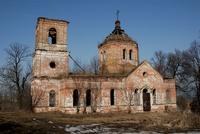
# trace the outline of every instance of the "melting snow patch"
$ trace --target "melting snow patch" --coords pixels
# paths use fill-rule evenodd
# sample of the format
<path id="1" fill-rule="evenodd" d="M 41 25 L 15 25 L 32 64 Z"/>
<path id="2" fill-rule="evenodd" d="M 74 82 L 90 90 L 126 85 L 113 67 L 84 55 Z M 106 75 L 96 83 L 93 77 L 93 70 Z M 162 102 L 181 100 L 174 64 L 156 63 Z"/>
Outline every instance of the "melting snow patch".
<path id="1" fill-rule="evenodd" d="M 66 125 L 65 127 L 65 131 L 72 134 L 89 134 L 87 133 L 93 134 L 97 134 L 95 133 L 102 134 L 161 134 L 162 132 L 161 133 L 157 132 L 147 131 L 138 131 L 135 129 L 130 127 L 130 128 L 117 127 L 113 127 L 105 126 L 101 124 L 93 124 L 89 125 L 80 125 L 74 126 Z M 182 133 L 185 134 L 192 134 L 195 132 L 185 132 L 187 133 Z M 199 132 L 195 133 L 196 134 Z M 174 134 L 176 133 L 171 133 Z M 179 132 L 178 134 L 180 134 Z"/>
<path id="2" fill-rule="evenodd" d="M 101 132 L 101 128 L 99 124 L 93 124 L 89 125 L 82 125 L 74 126 L 66 125 L 65 127 L 65 131 L 68 132 L 73 133 L 71 134 L 76 133 L 86 134 L 89 133 L 94 133 Z"/>
<path id="3" fill-rule="evenodd" d="M 63 127 L 62 126 L 58 126 L 59 129 L 63 129 Z"/>
<path id="4" fill-rule="evenodd" d="M 49 124 L 53 124 L 53 122 L 52 121 L 48 121 Z"/>

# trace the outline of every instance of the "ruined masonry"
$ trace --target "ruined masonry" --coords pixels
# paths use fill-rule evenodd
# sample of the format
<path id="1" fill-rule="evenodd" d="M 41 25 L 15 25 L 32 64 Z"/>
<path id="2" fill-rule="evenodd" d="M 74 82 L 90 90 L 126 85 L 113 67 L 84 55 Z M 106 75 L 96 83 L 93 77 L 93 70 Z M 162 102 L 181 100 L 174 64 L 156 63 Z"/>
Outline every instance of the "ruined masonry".
<path id="1" fill-rule="evenodd" d="M 69 72 L 69 52 L 67 48 L 67 30 L 69 22 L 62 20 L 50 19 L 42 17 L 38 17 L 37 24 L 35 34 L 36 34 L 35 51 L 33 58 L 33 77 L 31 85 L 32 100 L 34 111 L 39 112 L 58 111 L 71 114 L 82 113 L 87 113 L 98 112 L 102 113 L 115 112 L 134 112 L 153 111 L 176 110 L 176 98 L 175 79 L 163 78 L 147 61 L 139 62 L 139 50 L 137 42 L 130 38 L 120 26 L 120 21 L 116 20 L 114 30 L 108 35 L 102 43 L 98 45 L 99 69 L 98 75 L 86 74 L 74 74 Z"/>

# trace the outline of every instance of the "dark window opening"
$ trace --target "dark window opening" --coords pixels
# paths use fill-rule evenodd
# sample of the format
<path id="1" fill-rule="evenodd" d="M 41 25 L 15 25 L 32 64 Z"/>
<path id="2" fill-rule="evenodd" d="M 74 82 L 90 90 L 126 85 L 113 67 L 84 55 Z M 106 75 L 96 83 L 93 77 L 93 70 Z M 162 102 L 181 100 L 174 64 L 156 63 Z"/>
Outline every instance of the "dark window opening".
<path id="1" fill-rule="evenodd" d="M 56 66 L 55 62 L 51 61 L 53 62 L 49 62 L 51 63 L 49 64 L 51 68 L 55 68 Z"/>
<path id="2" fill-rule="evenodd" d="M 55 28 L 51 28 L 49 29 L 48 42 L 50 44 L 56 44 L 56 37 L 57 33 Z"/>
<path id="3" fill-rule="evenodd" d="M 143 93 L 147 93 L 148 92 L 146 88 L 145 90 L 144 88 Z"/>
<path id="4" fill-rule="evenodd" d="M 79 102 L 79 94 L 77 89 L 73 91 L 73 106 L 78 106 Z"/>
<path id="5" fill-rule="evenodd" d="M 91 90 L 88 89 L 86 92 L 86 106 L 90 106 L 91 104 Z"/>
<path id="6" fill-rule="evenodd" d="M 139 93 L 138 92 L 138 89 L 135 89 L 135 94 Z"/>
<path id="7" fill-rule="evenodd" d="M 143 72 L 143 76 L 146 77 L 147 76 L 147 72 Z"/>
<path id="8" fill-rule="evenodd" d="M 123 59 L 127 58 L 126 57 L 126 49 L 123 49 Z"/>
<path id="9" fill-rule="evenodd" d="M 104 51 L 103 54 L 103 62 L 107 61 L 106 60 L 106 51 Z"/>
<path id="10" fill-rule="evenodd" d="M 103 61 L 103 52 L 101 52 L 101 61 Z"/>
<path id="11" fill-rule="evenodd" d="M 129 59 L 132 60 L 132 50 L 129 50 Z"/>
<path id="12" fill-rule="evenodd" d="M 156 89 L 154 89 L 153 92 L 153 104 L 156 104 Z"/>
<path id="13" fill-rule="evenodd" d="M 113 88 L 110 92 L 110 101 L 111 105 L 114 105 L 114 90 Z"/>
<path id="14" fill-rule="evenodd" d="M 49 106 L 51 107 L 55 107 L 56 98 L 56 94 L 54 90 L 51 90 L 49 93 Z"/>

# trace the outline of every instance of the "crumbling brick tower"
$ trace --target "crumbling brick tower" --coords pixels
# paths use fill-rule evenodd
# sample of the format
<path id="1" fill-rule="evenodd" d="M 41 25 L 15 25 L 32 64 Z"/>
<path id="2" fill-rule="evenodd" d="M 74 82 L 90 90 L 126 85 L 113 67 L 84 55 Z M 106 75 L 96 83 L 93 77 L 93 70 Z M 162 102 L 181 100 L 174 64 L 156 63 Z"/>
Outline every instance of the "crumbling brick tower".
<path id="1" fill-rule="evenodd" d="M 115 23 L 115 28 L 109 36 L 107 36 L 105 40 L 98 46 L 99 52 L 99 57 L 100 73 L 103 74 L 127 74 L 137 66 L 139 62 L 138 46 L 137 42 L 131 39 L 120 26 L 120 22 L 118 19 Z"/>
<path id="2" fill-rule="evenodd" d="M 59 106 L 59 100 L 52 100 L 56 98 L 54 97 L 50 97 L 50 95 L 59 96 L 59 87 L 60 83 L 59 79 L 63 78 L 67 76 L 68 76 L 68 69 L 69 71 L 68 63 L 67 40 L 67 34 L 68 22 L 63 20 L 59 20 L 49 19 L 41 17 L 39 17 L 37 21 L 36 31 L 36 35 L 35 52 L 33 58 L 33 73 L 32 87 L 33 101 L 35 101 L 35 99 L 41 99 L 39 104 L 36 105 L 38 106 L 47 107 L 50 105 L 54 105 Z M 39 98 L 35 98 L 33 97 L 38 97 L 40 96 L 36 94 L 42 94 L 41 91 L 44 91 L 43 95 Z M 52 101 L 47 98 L 51 98 L 53 103 L 54 102 L 57 104 L 48 104 Z M 52 94 L 47 94 L 52 91 Z M 58 98 L 60 97 L 55 97 Z M 37 102 L 32 102 L 35 103 Z"/>

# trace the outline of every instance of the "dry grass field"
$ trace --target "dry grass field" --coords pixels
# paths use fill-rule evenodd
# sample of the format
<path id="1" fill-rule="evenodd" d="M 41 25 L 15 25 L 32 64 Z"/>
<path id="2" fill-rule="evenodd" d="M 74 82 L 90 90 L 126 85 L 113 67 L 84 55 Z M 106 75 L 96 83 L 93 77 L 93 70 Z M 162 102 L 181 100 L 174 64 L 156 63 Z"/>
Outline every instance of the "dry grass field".
<path id="1" fill-rule="evenodd" d="M 84 133 L 98 133 L 98 131 L 107 132 L 102 129 L 102 125 L 103 126 L 112 131 L 118 132 L 131 132 L 150 131 L 162 133 L 174 132 L 178 132 L 199 131 L 200 133 L 200 116 L 192 114 L 180 113 L 176 112 L 172 113 L 165 113 L 167 112 L 160 113 L 150 112 L 129 114 L 125 113 L 120 113 L 100 114 L 94 113 L 96 114 L 84 114 L 72 115 L 60 113 L 43 113 L 35 114 L 37 113 L 17 112 L 0 112 L 0 134 L 11 134 L 15 133 L 20 134 L 53 134 L 60 133 L 58 134 L 71 133 L 81 133 L 80 128 L 84 129 Z M 85 131 L 85 127 L 89 127 L 91 131 Z"/>

